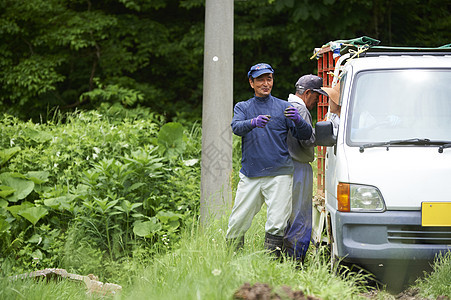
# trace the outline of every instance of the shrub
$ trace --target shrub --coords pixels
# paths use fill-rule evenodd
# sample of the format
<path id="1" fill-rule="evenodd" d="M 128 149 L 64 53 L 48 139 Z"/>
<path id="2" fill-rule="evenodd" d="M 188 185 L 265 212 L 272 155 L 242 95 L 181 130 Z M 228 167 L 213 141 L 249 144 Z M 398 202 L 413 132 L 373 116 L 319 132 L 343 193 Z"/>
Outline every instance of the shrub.
<path id="1" fill-rule="evenodd" d="M 180 230 L 191 223 L 198 211 L 200 194 L 200 126 L 196 124 L 166 123 L 163 117 L 146 109 L 125 110 L 118 106 L 104 106 L 98 111 L 78 112 L 66 115 L 56 115 L 48 123 L 42 124 L 21 121 L 6 114 L 0 122 L 0 252 L 0 263 L 8 262 L 15 266 L 15 270 L 45 267 L 57 267 L 63 265 L 69 268 L 79 265 L 82 271 L 86 271 L 78 259 L 67 257 L 76 253 L 91 254 L 91 267 L 105 259 L 116 261 L 133 255 L 137 248 L 143 247 L 152 253 L 169 250 L 177 241 Z"/>

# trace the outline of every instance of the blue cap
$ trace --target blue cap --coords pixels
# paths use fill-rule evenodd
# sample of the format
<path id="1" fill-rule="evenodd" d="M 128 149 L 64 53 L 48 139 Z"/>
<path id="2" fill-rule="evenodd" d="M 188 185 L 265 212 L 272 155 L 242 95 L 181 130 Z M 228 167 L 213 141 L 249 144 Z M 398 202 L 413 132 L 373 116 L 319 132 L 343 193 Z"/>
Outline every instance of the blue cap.
<path id="1" fill-rule="evenodd" d="M 265 63 L 260 63 L 251 67 L 248 73 L 248 78 L 253 77 L 251 78 L 256 78 L 263 74 L 270 73 L 274 73 L 274 71 L 270 65 Z"/>

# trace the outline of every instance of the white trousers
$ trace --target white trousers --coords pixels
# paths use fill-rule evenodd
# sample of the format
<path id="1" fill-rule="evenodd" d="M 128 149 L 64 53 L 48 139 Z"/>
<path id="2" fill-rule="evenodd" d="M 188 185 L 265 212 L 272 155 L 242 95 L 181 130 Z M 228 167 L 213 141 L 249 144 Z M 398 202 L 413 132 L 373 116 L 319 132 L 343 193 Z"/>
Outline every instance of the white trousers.
<path id="1" fill-rule="evenodd" d="M 292 206 L 292 175 L 282 175 L 267 177 L 262 177 L 250 178 L 240 173 L 240 181 L 238 185 L 234 204 L 230 218 L 226 237 L 230 239 L 243 236 L 251 226 L 253 218 L 260 210 L 265 202 L 267 206 L 267 220 L 265 226 L 265 232 L 277 236 L 283 236 L 289 218 L 291 214 Z"/>

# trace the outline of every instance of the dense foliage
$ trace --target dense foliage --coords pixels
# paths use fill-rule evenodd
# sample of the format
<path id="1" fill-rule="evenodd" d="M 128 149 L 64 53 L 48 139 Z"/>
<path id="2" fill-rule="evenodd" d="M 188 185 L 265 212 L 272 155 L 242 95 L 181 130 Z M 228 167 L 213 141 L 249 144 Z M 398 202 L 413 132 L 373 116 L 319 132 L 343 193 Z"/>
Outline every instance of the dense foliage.
<path id="1" fill-rule="evenodd" d="M 42 267 L 64 267 L 85 274 L 95 271 L 89 268 L 97 268 L 129 258 L 143 251 L 149 256 L 158 251 L 166 251 L 177 243 L 180 230 L 197 220 L 200 192 L 200 128 L 197 124 L 166 123 L 164 118 L 145 109 L 125 110 L 118 106 L 103 105 L 98 111 L 72 113 L 62 120 L 62 115 L 55 116 L 51 122 L 40 124 L 21 121 L 12 116 L 4 115 L 0 123 L 0 262 L 2 269 L 17 272 Z"/>
<path id="2" fill-rule="evenodd" d="M 134 263 L 157 252 L 164 252 L 178 243 L 181 231 L 197 221 L 200 195 L 200 173 L 201 129 L 195 120 L 199 119 L 202 99 L 204 28 L 204 0 L 35 0 L 25 1 L 3 0 L 0 4 L 0 109 L 3 114 L 0 121 L 0 262 L 4 275 L 45 267 L 62 267 L 81 274 L 96 273 L 107 279 L 110 274 L 117 274 L 118 265 L 132 258 Z M 315 72 L 316 61 L 310 59 L 313 49 L 333 40 L 352 38 L 364 35 L 381 40 L 383 45 L 434 47 L 449 43 L 450 5 L 437 0 L 351 0 L 347 1 L 327 0 L 234 0 L 234 100 L 239 101 L 251 96 L 245 76 L 250 65 L 263 61 L 272 64 L 276 71 L 273 94 L 283 99 L 292 91 L 294 83 L 301 74 Z M 234 158 L 239 158 L 239 138 L 234 138 Z M 121 271 L 134 267 L 131 263 L 123 263 Z M 234 160 L 234 170 L 239 170 L 239 160 Z"/>
<path id="3" fill-rule="evenodd" d="M 5 0 L 0 2 L 0 68 L 0 109 L 25 119 L 33 117 L 35 121 L 57 107 L 63 110 L 98 107 L 101 102 L 119 102 L 128 107 L 139 105 L 148 107 L 171 118 L 181 109 L 186 114 L 199 116 L 202 99 L 204 28 L 204 0 L 104 0 L 100 1 L 62 0 L 37 0 L 25 1 Z M 449 43 L 450 13 L 450 4 L 437 0 L 422 1 L 416 0 L 351 0 L 347 1 L 329 0 L 255 0 L 251 1 L 235 0 L 234 5 L 234 96 L 237 101 L 248 98 L 250 91 L 244 76 L 250 65 L 262 61 L 270 62 L 277 72 L 273 94 L 283 99 L 292 91 L 294 83 L 301 74 L 315 72 L 316 62 L 310 59 L 313 49 L 333 40 L 353 38 L 364 35 L 381 40 L 383 45 L 396 46 L 438 46 Z"/>

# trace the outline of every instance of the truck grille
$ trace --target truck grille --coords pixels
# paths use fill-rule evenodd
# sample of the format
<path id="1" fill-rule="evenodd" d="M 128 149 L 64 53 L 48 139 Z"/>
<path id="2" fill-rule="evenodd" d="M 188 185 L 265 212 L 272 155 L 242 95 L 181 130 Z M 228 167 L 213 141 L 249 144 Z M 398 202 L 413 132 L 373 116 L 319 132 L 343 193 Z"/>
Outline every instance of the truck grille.
<path id="1" fill-rule="evenodd" d="M 387 235 L 388 241 L 392 243 L 411 244 L 430 244 L 451 245 L 451 227 L 425 227 L 413 225 L 407 225 L 403 226 L 389 226 L 387 230 Z"/>

